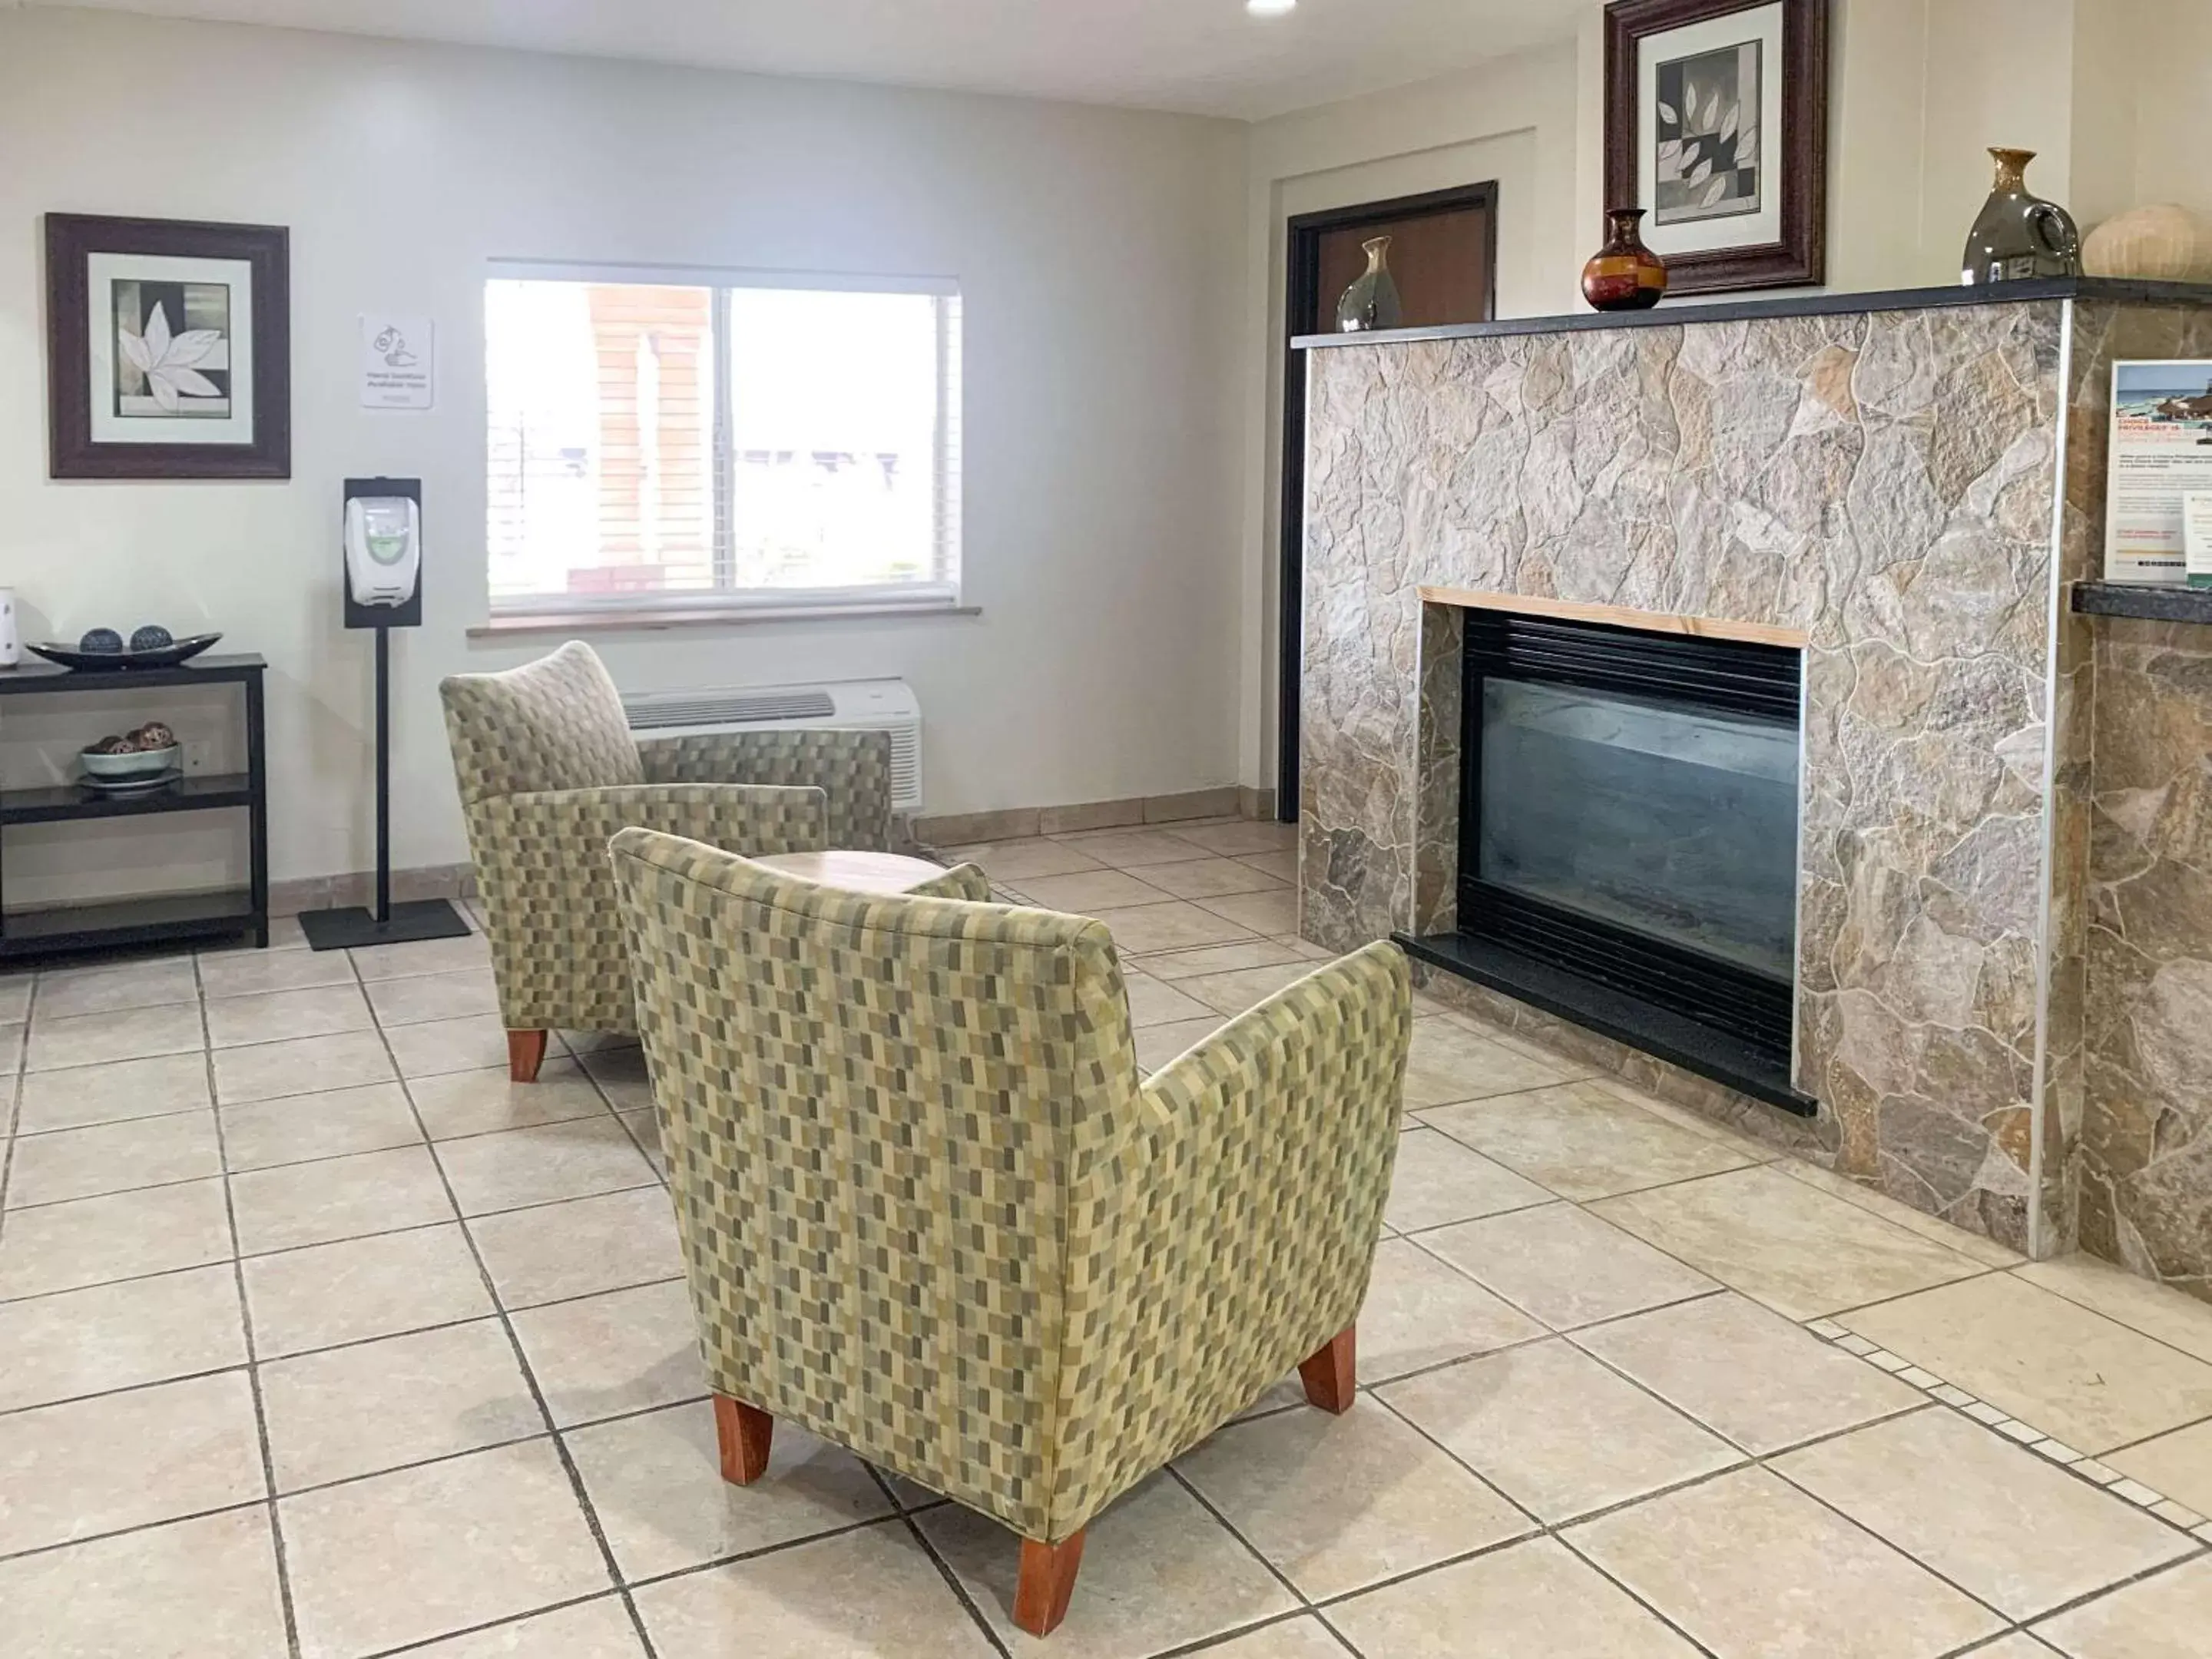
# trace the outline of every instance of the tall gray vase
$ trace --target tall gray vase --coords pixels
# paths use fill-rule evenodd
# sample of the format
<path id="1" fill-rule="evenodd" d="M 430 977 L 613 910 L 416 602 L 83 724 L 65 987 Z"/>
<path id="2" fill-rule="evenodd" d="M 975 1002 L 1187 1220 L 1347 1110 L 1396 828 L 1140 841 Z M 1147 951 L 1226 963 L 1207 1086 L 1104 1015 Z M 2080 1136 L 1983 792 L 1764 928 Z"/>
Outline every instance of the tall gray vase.
<path id="1" fill-rule="evenodd" d="M 2064 210 L 2027 191 L 2024 172 L 2035 152 L 1994 148 L 1989 152 L 1996 164 L 1995 187 L 1971 231 L 1962 258 L 1962 283 L 1972 285 L 2012 280 L 2078 276 L 2081 271 L 2081 237 L 2075 223 Z"/>
<path id="2" fill-rule="evenodd" d="M 1386 262 L 1392 239 L 1386 234 L 1364 242 L 1363 246 L 1369 260 L 1367 270 L 1345 290 L 1338 303 L 1336 313 L 1338 330 L 1346 333 L 1399 327 L 1402 313 L 1401 295 Z"/>

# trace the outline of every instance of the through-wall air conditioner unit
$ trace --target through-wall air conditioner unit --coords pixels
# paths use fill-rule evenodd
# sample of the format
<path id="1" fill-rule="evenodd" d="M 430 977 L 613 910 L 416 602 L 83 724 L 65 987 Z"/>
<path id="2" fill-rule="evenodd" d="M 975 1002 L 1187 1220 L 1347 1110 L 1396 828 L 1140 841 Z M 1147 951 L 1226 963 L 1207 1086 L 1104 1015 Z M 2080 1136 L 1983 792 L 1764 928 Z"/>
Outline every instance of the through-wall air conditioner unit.
<path id="1" fill-rule="evenodd" d="M 893 811 L 914 816 L 921 809 L 921 712 L 914 690 L 902 679 L 875 679 L 812 684 L 719 689 L 624 696 L 623 702 L 631 732 L 641 739 L 754 730 L 825 729 L 884 731 L 890 735 Z"/>

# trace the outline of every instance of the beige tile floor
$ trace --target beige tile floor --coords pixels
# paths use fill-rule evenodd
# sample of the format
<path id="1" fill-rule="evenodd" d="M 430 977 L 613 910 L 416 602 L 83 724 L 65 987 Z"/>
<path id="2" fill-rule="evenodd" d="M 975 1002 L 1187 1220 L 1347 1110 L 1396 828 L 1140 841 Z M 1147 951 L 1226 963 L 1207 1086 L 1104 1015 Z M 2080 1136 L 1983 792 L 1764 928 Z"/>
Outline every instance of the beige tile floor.
<path id="1" fill-rule="evenodd" d="M 2032 1265 L 1423 1000 L 1395 1182 L 1359 1335 L 1364 1393 L 1342 1419 L 1310 1412 L 1285 1382 L 1095 1522 L 1072 1613 L 1044 1645 L 1012 1630 L 1011 1539 L 799 1432 L 781 1433 L 767 1481 L 742 1493 L 720 1483 L 637 1052 L 576 1035 L 532 1088 L 507 1084 L 481 939 L 319 957 L 291 933 L 270 951 L 211 953 L 0 980 L 0 1054 L 15 1055 L 0 1178 L 0 1652 L 48 1659 L 353 1659 L 407 1651 L 435 1659 L 1013 1655 L 1133 1659 L 1204 1650 L 1224 1659 L 1668 1657 L 2181 1659 L 2212 1649 L 2212 1309 L 2082 1260 Z M 970 849 L 1013 896 L 1103 914 L 1123 945 L 1141 1063 L 1152 1068 L 1306 970 L 1320 953 L 1296 939 L 1287 836 L 1270 826 L 1231 823 L 1109 831 Z"/>

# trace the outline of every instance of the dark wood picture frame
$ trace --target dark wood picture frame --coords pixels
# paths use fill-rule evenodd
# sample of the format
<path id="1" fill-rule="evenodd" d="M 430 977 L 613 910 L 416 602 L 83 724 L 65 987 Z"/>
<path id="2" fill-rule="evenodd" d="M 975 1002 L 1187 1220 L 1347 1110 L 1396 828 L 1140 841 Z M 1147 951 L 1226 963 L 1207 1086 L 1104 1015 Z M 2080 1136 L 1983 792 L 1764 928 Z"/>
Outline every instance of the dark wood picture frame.
<path id="1" fill-rule="evenodd" d="M 1820 284 L 1826 281 L 1826 171 L 1830 0 L 1778 0 L 1783 7 L 1783 127 L 1780 147 L 1771 171 L 1779 183 L 1781 232 L 1778 241 L 1692 253 L 1666 254 L 1671 295 Z M 1607 207 L 1652 206 L 1638 200 L 1638 45 L 1646 36 L 1763 8 L 1777 0 L 1614 0 L 1605 14 L 1605 179 Z"/>
<path id="2" fill-rule="evenodd" d="M 289 231 L 280 227 L 50 213 L 45 216 L 47 302 L 50 477 L 66 479 L 284 479 L 291 476 L 289 282 Z M 89 384 L 86 370 L 90 302 L 88 260 L 97 253 L 234 260 L 249 264 L 252 278 L 252 443 L 96 443 L 93 441 Z"/>
<path id="3" fill-rule="evenodd" d="M 1291 342 L 1334 325 L 1327 309 L 1334 298 L 1321 291 L 1322 240 L 1331 231 L 1365 228 L 1419 216 L 1480 209 L 1488 216 L 1481 256 L 1486 320 L 1494 319 L 1497 309 L 1498 181 L 1493 179 L 1290 216 L 1286 222 L 1285 332 L 1279 345 L 1283 354 L 1281 449 L 1279 514 L 1277 817 L 1295 823 L 1299 811 L 1300 706 L 1304 635 L 1304 447 L 1306 435 L 1307 363 Z"/>

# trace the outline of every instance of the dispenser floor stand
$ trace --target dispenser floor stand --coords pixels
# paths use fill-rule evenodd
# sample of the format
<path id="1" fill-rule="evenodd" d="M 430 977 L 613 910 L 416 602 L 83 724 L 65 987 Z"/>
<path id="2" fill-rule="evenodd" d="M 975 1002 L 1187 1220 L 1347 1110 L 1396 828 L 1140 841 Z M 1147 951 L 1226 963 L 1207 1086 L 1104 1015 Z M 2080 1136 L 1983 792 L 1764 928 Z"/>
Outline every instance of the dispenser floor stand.
<path id="1" fill-rule="evenodd" d="M 374 902 L 373 907 L 348 907 L 303 913 L 298 919 L 310 946 L 318 951 L 461 937 L 471 932 L 467 923 L 449 902 L 441 898 L 393 904 L 391 896 L 389 738 L 389 628 L 377 627 L 375 632 L 375 750 L 376 860 Z"/>

